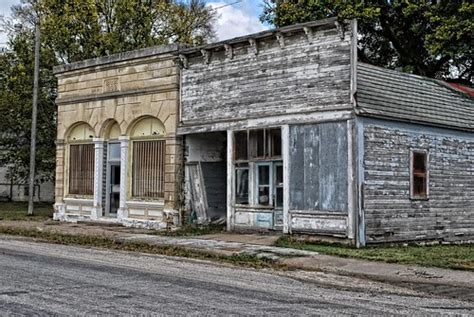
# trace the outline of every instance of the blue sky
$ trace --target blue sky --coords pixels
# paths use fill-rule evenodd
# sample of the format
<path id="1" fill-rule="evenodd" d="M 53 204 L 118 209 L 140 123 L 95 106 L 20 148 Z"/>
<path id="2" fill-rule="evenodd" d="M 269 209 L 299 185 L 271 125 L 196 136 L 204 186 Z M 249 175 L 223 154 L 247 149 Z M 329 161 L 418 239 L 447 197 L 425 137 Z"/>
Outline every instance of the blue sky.
<path id="1" fill-rule="evenodd" d="M 215 24 L 215 28 L 217 35 L 217 40 L 221 40 L 258 32 L 268 28 L 268 26 L 261 24 L 258 18 L 262 10 L 260 5 L 263 0 L 243 0 L 239 3 L 230 6 L 222 7 L 222 6 L 236 2 L 238 0 L 204 0 L 208 5 L 216 8 L 223 7 L 218 10 L 219 17 Z M 10 12 L 10 7 L 15 4 L 19 4 L 20 0 L 0 0 L 0 15 L 8 16 Z M 0 47 L 6 40 L 6 35 L 0 32 Z"/>

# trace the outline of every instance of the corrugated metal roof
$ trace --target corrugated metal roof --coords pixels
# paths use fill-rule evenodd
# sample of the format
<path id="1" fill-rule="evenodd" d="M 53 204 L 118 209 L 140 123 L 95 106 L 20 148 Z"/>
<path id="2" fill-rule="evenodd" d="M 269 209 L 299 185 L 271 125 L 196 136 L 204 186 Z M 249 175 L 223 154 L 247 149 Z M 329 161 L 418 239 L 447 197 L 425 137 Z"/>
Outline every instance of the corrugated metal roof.
<path id="1" fill-rule="evenodd" d="M 367 116 L 428 124 L 436 126 L 447 127 L 463 130 L 474 131 L 474 98 L 450 87 L 444 82 L 428 78 L 386 69 L 358 62 L 357 69 L 357 114 Z"/>

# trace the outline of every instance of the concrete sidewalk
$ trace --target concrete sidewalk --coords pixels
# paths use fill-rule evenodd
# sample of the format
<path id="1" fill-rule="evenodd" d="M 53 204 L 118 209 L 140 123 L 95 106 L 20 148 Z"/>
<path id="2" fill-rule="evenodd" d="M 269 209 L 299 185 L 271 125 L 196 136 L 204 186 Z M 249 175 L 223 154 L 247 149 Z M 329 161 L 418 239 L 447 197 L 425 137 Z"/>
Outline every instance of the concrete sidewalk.
<path id="1" fill-rule="evenodd" d="M 325 255 L 314 252 L 273 246 L 279 235 L 240 234 L 224 233 L 190 237 L 175 237 L 146 234 L 144 230 L 138 230 L 116 226 L 100 227 L 84 223 L 77 224 L 65 223 L 54 224 L 29 222 L 0 222 L 0 226 L 12 226 L 67 234 L 96 235 L 109 237 L 121 241 L 140 242 L 160 246 L 175 246 L 225 255 L 240 254 L 249 254 L 271 259 L 285 265 L 291 270 L 301 270 L 318 271 L 341 275 L 354 276 L 411 288 L 415 290 L 446 296 L 455 297 L 474 301 L 474 272 L 422 267 L 414 265 L 395 264 L 347 258 Z"/>

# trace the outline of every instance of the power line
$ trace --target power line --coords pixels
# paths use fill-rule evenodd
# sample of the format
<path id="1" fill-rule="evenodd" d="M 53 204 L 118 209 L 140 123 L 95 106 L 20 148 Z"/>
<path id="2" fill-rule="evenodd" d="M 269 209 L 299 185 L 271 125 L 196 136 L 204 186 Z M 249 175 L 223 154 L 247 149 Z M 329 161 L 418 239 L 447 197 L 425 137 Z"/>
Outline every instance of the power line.
<path id="1" fill-rule="evenodd" d="M 233 6 L 234 5 L 242 2 L 244 0 L 237 0 L 237 1 L 227 4 L 217 7 L 211 9 L 216 11 L 218 10 L 229 6 Z"/>

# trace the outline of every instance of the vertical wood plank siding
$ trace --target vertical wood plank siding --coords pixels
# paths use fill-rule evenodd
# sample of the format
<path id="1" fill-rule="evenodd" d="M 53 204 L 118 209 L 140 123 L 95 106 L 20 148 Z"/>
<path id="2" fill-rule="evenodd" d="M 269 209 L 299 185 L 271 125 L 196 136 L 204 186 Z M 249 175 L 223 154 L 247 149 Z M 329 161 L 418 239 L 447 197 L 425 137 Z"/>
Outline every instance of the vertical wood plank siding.
<path id="1" fill-rule="evenodd" d="M 367 242 L 383 242 L 421 240 L 465 241 L 474 239 L 474 135 L 470 138 L 466 132 L 462 138 L 446 129 L 436 133 L 427 129 L 421 130 L 414 124 L 412 128 L 398 127 L 396 123 L 389 126 L 381 124 L 367 124 L 364 128 L 364 187 L 363 196 L 366 224 Z M 410 150 L 424 150 L 428 151 L 429 199 L 410 199 Z"/>
<path id="2" fill-rule="evenodd" d="M 93 195 L 94 181 L 94 163 L 95 159 L 94 144 L 80 144 L 76 145 L 70 145 L 69 185 L 69 193 L 76 195 Z"/>
<path id="3" fill-rule="evenodd" d="M 313 211 L 329 211 L 347 212 L 348 196 L 348 182 L 347 175 L 348 161 L 347 124 L 346 121 L 308 125 L 290 126 L 290 210 Z"/>
<path id="4" fill-rule="evenodd" d="M 165 150 L 165 141 L 134 141 L 133 146 L 133 158 L 132 177 L 133 181 L 132 188 L 132 196 L 142 198 L 164 198 L 164 185 L 165 181 L 164 172 Z"/>

